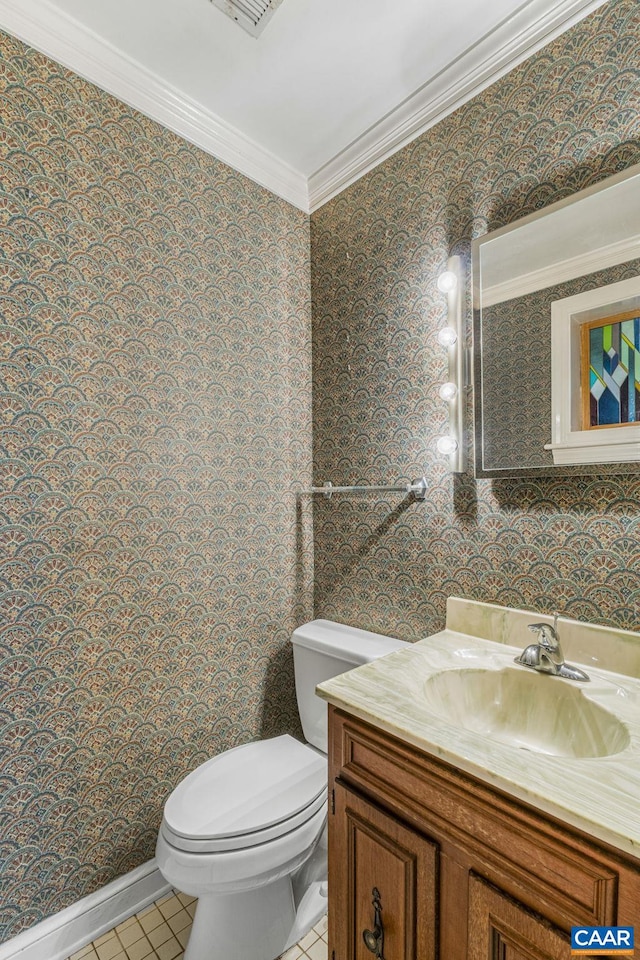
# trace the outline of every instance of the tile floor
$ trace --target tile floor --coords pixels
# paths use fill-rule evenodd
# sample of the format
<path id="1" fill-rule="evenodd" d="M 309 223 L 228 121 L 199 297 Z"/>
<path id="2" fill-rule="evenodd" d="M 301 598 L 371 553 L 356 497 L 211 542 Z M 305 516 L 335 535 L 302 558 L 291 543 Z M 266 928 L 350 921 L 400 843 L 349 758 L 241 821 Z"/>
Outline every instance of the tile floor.
<path id="1" fill-rule="evenodd" d="M 182 960 L 189 934 L 196 901 L 190 897 L 178 892 L 172 892 L 72 955 L 68 960 Z M 282 960 L 327 960 L 327 921 L 325 917 L 295 946 L 282 955 Z"/>

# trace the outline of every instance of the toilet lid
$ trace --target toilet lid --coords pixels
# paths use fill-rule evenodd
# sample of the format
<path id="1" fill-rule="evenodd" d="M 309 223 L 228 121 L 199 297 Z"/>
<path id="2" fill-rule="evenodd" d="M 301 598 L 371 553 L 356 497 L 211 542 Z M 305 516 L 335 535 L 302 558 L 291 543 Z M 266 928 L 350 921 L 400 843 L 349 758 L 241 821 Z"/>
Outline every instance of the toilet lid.
<path id="1" fill-rule="evenodd" d="M 325 757 L 288 735 L 247 744 L 225 752 L 202 764 L 182 781 L 170 796 L 165 806 L 163 829 L 173 844 L 185 847 L 179 838 L 192 842 L 212 841 L 236 838 L 228 846 L 237 847 L 246 846 L 283 833 L 292 827 L 291 820 L 304 821 L 324 802 L 327 786 L 327 763 Z M 261 834 L 251 842 L 250 834 Z"/>

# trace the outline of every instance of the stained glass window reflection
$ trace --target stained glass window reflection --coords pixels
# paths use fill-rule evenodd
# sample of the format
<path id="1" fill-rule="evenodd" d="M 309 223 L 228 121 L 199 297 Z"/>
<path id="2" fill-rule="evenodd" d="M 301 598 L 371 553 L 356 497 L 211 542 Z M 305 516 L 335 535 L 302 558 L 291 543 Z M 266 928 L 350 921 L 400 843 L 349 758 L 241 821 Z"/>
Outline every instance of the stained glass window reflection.
<path id="1" fill-rule="evenodd" d="M 640 422 L 640 310 L 630 312 L 584 324 L 582 330 L 582 376 L 583 420 L 584 428 L 622 425 Z"/>

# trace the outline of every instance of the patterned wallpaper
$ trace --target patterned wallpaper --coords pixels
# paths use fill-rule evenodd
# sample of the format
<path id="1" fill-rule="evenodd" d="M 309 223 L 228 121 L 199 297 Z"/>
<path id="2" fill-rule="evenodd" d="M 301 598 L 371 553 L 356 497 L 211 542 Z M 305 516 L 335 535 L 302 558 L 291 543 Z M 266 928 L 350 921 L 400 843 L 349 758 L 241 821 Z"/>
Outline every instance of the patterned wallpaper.
<path id="1" fill-rule="evenodd" d="M 413 502 L 399 495 L 316 498 L 314 518 L 316 614 L 415 640 L 443 627 L 446 597 L 456 595 L 546 611 L 558 609 L 572 616 L 640 630 L 640 479 L 631 476 L 474 480 L 471 473 L 452 478 L 435 449 L 436 438 L 447 431 L 447 414 L 437 388 L 446 378 L 446 358 L 434 335 L 445 322 L 445 301 L 435 285 L 450 253 L 461 254 L 468 265 L 471 240 L 640 161 L 640 5 L 634 0 L 612 0 L 312 215 L 312 284 L 314 372 L 314 481 L 388 483 L 427 475 L 429 490 L 426 502 Z"/>
<path id="2" fill-rule="evenodd" d="M 164 799 L 187 771 L 220 750 L 262 735 L 298 730 L 288 638 L 293 627 L 312 615 L 310 511 L 291 491 L 311 478 L 311 356 L 308 217 L 182 140 L 11 38 L 0 37 L 0 407 L 0 739 L 3 755 L 0 771 L 0 938 L 8 938 L 152 857 Z"/>
<path id="3" fill-rule="evenodd" d="M 448 594 L 549 609 L 628 627 L 640 625 L 640 481 L 628 477 L 483 481 L 448 475 L 434 449 L 447 417 L 437 393 L 446 365 L 432 334 L 444 322 L 444 304 L 434 285 L 450 251 L 468 257 L 470 239 L 640 160 L 639 80 L 640 22 L 635 0 L 612 1 L 317 212 L 312 219 L 315 479 L 342 482 L 429 478 L 429 498 L 422 504 L 396 496 L 315 498 L 312 553 L 309 503 L 292 495 L 311 475 L 309 218 L 173 135 L 9 37 L 0 39 L 0 309 L 2 313 L 0 491 L 0 622 L 2 762 L 0 924 L 6 939 L 151 857 L 163 801 L 183 774 L 217 750 L 251 738 L 297 727 L 288 639 L 293 624 L 311 616 L 311 577 L 314 564 L 316 613 L 414 639 L 442 626 Z"/>

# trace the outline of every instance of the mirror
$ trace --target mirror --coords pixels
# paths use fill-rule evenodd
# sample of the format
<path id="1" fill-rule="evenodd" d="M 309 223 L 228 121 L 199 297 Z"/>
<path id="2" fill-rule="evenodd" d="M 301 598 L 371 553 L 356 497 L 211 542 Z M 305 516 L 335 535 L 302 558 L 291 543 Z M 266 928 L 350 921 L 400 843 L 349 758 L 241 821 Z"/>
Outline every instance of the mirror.
<path id="1" fill-rule="evenodd" d="M 474 330 L 475 473 L 480 477 L 527 475 L 640 472 L 640 164 L 473 242 L 472 250 Z"/>

